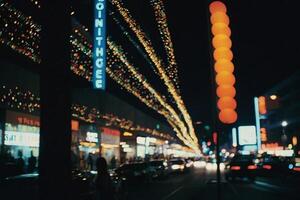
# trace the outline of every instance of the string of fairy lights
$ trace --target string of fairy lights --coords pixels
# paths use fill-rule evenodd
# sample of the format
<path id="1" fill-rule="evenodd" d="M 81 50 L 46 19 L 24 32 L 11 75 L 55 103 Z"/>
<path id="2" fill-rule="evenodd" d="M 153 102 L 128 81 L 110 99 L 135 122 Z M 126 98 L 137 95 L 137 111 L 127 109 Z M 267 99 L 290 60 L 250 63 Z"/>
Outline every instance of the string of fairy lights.
<path id="1" fill-rule="evenodd" d="M 159 31 L 162 41 L 163 41 L 165 50 L 167 54 L 168 65 L 166 67 L 166 72 L 171 79 L 173 79 L 173 82 L 176 86 L 179 91 L 178 70 L 177 62 L 176 62 L 174 50 L 170 32 L 168 27 L 167 18 L 163 2 L 160 0 L 150 0 L 151 4 L 154 10 L 155 18 L 157 22 Z"/>
<path id="2" fill-rule="evenodd" d="M 112 53 L 119 58 L 121 62 L 125 64 L 132 74 L 137 80 L 139 82 L 143 85 L 143 87 L 147 89 L 158 101 L 168 112 L 163 112 L 163 114 L 169 121 L 174 120 L 176 125 L 176 126 L 180 127 L 181 132 L 177 132 L 179 134 L 182 132 L 185 133 L 187 132 L 186 128 L 184 124 L 180 119 L 178 115 L 172 107 L 168 104 L 165 101 L 162 97 L 145 79 L 135 68 L 133 65 L 131 65 L 125 56 L 121 47 L 116 45 L 109 37 L 108 39 L 108 45 L 109 49 L 112 49 Z M 187 138 L 183 141 L 190 146 L 192 145 L 188 142 L 192 140 L 191 139 L 188 134 L 184 134 L 185 138 Z M 175 119 L 171 119 L 170 117 L 171 116 Z"/>
<path id="3" fill-rule="evenodd" d="M 158 15 L 159 10 L 164 10 L 162 2 L 152 1 L 152 4 L 156 13 L 156 18 L 167 54 L 169 66 L 165 66 L 160 58 L 156 55 L 155 51 L 146 35 L 130 15 L 129 11 L 122 6 L 121 1 L 111 0 L 112 4 L 116 6 L 118 10 L 133 31 L 144 48 L 147 54 L 151 61 L 147 60 L 149 64 L 154 64 L 153 71 L 157 73 L 164 82 L 169 92 L 175 100 L 177 107 L 182 114 L 184 120 L 181 119 L 174 109 L 167 102 L 165 96 L 158 93 L 146 80 L 127 59 L 124 51 L 117 47 L 112 40 L 108 41 L 108 49 L 107 74 L 123 88 L 135 96 L 149 107 L 165 117 L 176 133 L 178 138 L 184 142 L 188 146 L 196 151 L 199 151 L 197 138 L 194 131 L 191 119 L 179 94 L 178 84 L 177 69 L 173 47 L 167 26 L 163 25 L 166 21 L 165 14 Z M 40 62 L 39 41 L 41 28 L 33 21 L 32 17 L 27 17 L 7 3 L 2 3 L 0 6 L 0 15 L 4 13 L 12 13 L 9 15 L 3 15 L 0 19 L 0 27 L 2 27 L 0 34 L 0 42 L 10 47 L 20 53 L 30 58 L 35 62 Z M 73 24 L 72 32 L 70 37 L 71 49 L 71 70 L 77 75 L 91 82 L 92 72 L 92 45 L 87 36 L 87 28 L 79 24 Z M 22 42 L 22 37 L 27 43 Z M 126 38 L 130 39 L 128 33 Z M 8 26 L 14 29 L 7 29 Z M 21 25 L 25 23 L 29 26 Z M 132 43 L 135 41 L 131 38 Z M 34 32 L 34 37 L 31 36 Z M 125 35 L 127 33 L 122 31 Z"/>
<path id="4" fill-rule="evenodd" d="M 40 60 L 39 41 L 39 34 L 41 27 L 33 22 L 32 17 L 23 15 L 22 13 L 15 9 L 7 3 L 0 3 L 0 28 L 1 26 L 0 35 L 0 43 L 8 46 L 15 51 L 24 55 L 31 58 L 35 62 L 40 63 L 41 59 Z"/>
<path id="5" fill-rule="evenodd" d="M 156 75 L 158 75 L 158 73 L 155 67 L 151 61 L 141 48 L 137 43 L 130 35 L 129 33 L 121 23 L 114 15 L 114 12 L 111 12 L 109 13 L 115 23 L 119 26 L 124 37 L 126 37 L 133 45 L 143 57 L 151 67 Z"/>
<path id="6" fill-rule="evenodd" d="M 85 122 L 91 123 L 95 123 L 98 121 L 104 122 L 106 126 L 117 127 L 129 131 L 135 132 L 140 131 L 169 140 L 175 141 L 175 138 L 166 133 L 161 132 L 155 129 L 146 128 L 142 126 L 136 124 L 132 121 L 124 118 L 119 117 L 111 113 L 103 113 L 98 109 L 89 107 L 84 105 L 76 104 L 72 104 L 71 111 L 72 109 L 72 115 L 75 119 L 79 119 Z M 40 108 L 40 98 L 32 92 L 17 86 L 15 87 L 9 87 L 3 84 L 0 91 L 0 103 L 1 105 L 12 109 L 29 113 L 35 113 L 39 112 Z"/>
<path id="7" fill-rule="evenodd" d="M 163 64 L 162 60 L 158 57 L 150 41 L 145 34 L 142 29 L 136 22 L 131 15 L 128 9 L 126 9 L 123 5 L 121 1 L 117 0 L 111 0 L 111 3 L 115 6 L 131 29 L 135 34 L 149 56 L 152 61 L 155 65 L 160 75 L 160 77 L 164 82 L 168 89 L 168 90 L 172 95 L 176 103 L 178 108 L 182 114 L 185 121 L 189 129 L 189 133 L 193 140 L 192 142 L 196 145 L 197 148 L 198 144 L 198 140 L 195 134 L 195 132 L 193 126 L 192 121 L 186 109 L 181 97 L 178 93 L 174 85 L 170 79 L 174 77 L 169 77 L 166 73 L 166 68 Z"/>

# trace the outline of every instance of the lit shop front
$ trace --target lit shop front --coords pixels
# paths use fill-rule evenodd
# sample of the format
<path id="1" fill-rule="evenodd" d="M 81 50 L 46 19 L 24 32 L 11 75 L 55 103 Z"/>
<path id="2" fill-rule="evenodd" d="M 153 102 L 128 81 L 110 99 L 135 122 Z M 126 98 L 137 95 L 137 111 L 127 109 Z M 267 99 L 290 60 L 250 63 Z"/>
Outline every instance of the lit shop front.
<path id="1" fill-rule="evenodd" d="M 136 156 L 139 158 L 144 158 L 147 156 L 145 155 L 154 156 L 160 156 L 164 155 L 165 157 L 166 150 L 166 146 L 168 142 L 163 140 L 152 137 L 144 137 L 138 136 L 136 139 Z"/>
<path id="2" fill-rule="evenodd" d="M 87 159 L 88 154 L 91 153 L 97 155 L 99 155 L 100 149 L 100 145 L 99 134 L 100 134 L 95 124 L 91 124 L 81 123 L 78 132 L 73 132 L 72 140 L 75 148 L 78 146 L 80 155 L 80 158 L 85 159 Z"/>
<path id="3" fill-rule="evenodd" d="M 39 125 L 40 127 L 39 117 L 22 113 L 10 111 L 6 111 L 5 124 L 4 129 L 4 138 L 3 142 L 9 152 L 14 158 L 18 158 L 22 152 L 22 157 L 26 159 L 31 156 L 31 150 L 36 158 L 39 153 Z"/>
<path id="4" fill-rule="evenodd" d="M 127 160 L 132 160 L 135 158 L 136 152 L 136 138 L 133 133 L 126 131 L 121 135 L 120 150 L 121 156 L 120 154 L 121 159 L 121 163 L 123 163 Z"/>
<path id="5" fill-rule="evenodd" d="M 120 160 L 120 131 L 118 130 L 105 127 L 101 127 L 100 129 L 101 133 L 101 155 L 108 161 L 106 162 L 111 162 L 111 161 L 114 156 L 118 163 Z"/>

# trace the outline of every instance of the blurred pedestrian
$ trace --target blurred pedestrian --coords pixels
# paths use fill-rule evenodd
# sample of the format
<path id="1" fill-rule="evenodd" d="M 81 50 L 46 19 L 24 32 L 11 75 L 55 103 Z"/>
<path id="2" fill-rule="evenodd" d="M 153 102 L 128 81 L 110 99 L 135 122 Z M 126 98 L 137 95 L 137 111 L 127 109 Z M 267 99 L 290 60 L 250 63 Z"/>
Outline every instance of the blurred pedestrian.
<path id="1" fill-rule="evenodd" d="M 25 163 L 23 157 L 23 153 L 20 149 L 18 152 L 18 157 L 16 161 L 16 164 L 18 169 L 18 173 L 23 174 L 24 172 L 24 167 Z"/>
<path id="2" fill-rule="evenodd" d="M 111 160 L 111 168 L 114 169 L 116 168 L 116 159 L 114 155 Z"/>
<path id="3" fill-rule="evenodd" d="M 31 155 L 28 160 L 28 171 L 29 173 L 33 172 L 36 168 L 37 158 L 33 155 L 33 151 L 31 151 Z"/>
<path id="4" fill-rule="evenodd" d="M 94 162 L 93 158 L 93 154 L 91 153 L 89 153 L 88 156 L 87 161 L 88 165 L 88 169 L 91 170 L 93 170 Z"/>
<path id="5" fill-rule="evenodd" d="M 97 175 L 95 183 L 96 187 L 96 199 L 99 200 L 115 200 L 114 195 L 115 197 L 112 181 L 108 172 L 107 163 L 105 159 L 106 158 L 100 157 L 97 160 L 96 164 L 97 168 Z"/>

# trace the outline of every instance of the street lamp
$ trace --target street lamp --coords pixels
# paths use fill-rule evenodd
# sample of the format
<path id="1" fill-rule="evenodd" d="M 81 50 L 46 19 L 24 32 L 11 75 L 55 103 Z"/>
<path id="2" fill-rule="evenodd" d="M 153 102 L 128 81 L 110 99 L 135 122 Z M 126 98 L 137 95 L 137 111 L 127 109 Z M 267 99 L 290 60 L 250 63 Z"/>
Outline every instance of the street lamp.
<path id="1" fill-rule="evenodd" d="M 287 121 L 282 121 L 281 125 L 283 126 L 281 127 L 285 127 L 289 124 L 288 123 Z"/>
<path id="2" fill-rule="evenodd" d="M 287 136 L 285 132 L 285 128 L 288 124 L 288 122 L 286 121 L 282 121 L 281 125 L 282 127 L 282 133 L 283 133 L 281 137 L 281 139 L 285 150 L 286 145 L 287 137 Z"/>
<path id="3" fill-rule="evenodd" d="M 270 98 L 272 100 L 276 100 L 277 99 L 277 95 L 271 95 Z"/>

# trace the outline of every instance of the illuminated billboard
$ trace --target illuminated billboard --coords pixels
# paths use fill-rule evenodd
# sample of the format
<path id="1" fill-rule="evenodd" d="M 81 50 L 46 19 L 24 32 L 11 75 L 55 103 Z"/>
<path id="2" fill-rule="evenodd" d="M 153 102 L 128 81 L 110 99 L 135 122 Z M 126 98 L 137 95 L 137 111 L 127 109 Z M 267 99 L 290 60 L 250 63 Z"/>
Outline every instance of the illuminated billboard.
<path id="1" fill-rule="evenodd" d="M 256 127 L 254 126 L 241 126 L 239 127 L 238 128 L 238 137 L 239 145 L 253 145 L 257 144 L 256 129 Z"/>
<path id="2" fill-rule="evenodd" d="M 94 32 L 93 53 L 93 83 L 94 89 L 101 89 L 105 90 L 106 84 L 105 86 L 106 74 L 106 0 L 94 0 Z"/>

